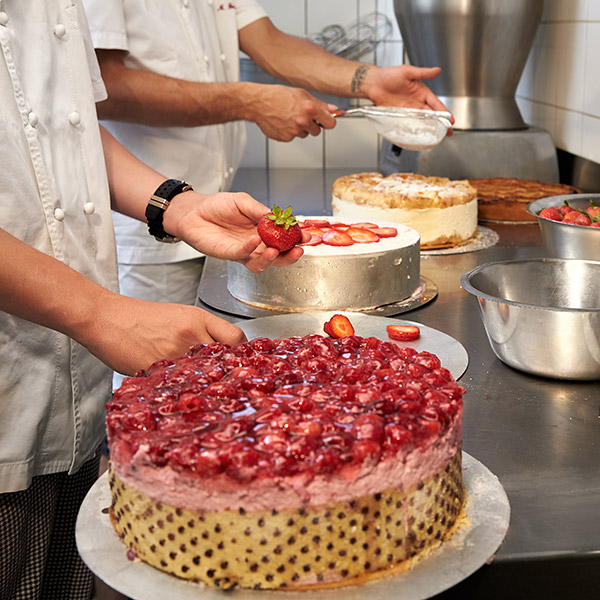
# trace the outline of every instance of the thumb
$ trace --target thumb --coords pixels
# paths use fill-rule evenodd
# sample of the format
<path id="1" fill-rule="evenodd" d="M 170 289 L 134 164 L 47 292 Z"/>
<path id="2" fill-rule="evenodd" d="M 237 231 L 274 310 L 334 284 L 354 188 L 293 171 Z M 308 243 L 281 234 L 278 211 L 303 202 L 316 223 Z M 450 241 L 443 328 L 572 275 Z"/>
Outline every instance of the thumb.
<path id="1" fill-rule="evenodd" d="M 434 78 L 438 76 L 441 72 L 441 67 L 412 67 L 410 74 L 411 78 L 415 79 L 424 80 L 429 80 Z"/>

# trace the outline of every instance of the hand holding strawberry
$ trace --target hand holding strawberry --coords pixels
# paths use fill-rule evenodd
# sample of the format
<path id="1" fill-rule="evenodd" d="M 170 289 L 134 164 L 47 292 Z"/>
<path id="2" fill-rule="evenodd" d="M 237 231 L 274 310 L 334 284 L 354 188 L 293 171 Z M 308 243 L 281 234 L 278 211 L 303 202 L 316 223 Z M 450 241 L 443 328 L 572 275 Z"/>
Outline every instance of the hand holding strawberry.
<path id="1" fill-rule="evenodd" d="M 302 236 L 302 231 L 297 221 L 293 215 L 291 205 L 283 211 L 279 206 L 274 205 L 272 211 L 262 217 L 257 226 L 257 231 L 265 245 L 269 247 L 275 248 L 280 252 L 284 252 L 289 250 L 301 242 Z"/>

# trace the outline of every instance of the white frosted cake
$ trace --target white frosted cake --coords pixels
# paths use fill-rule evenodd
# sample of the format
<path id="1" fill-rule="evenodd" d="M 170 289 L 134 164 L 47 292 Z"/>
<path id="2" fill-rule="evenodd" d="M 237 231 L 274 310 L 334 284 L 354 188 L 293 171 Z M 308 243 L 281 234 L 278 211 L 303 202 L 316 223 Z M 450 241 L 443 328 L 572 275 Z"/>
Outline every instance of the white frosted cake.
<path id="1" fill-rule="evenodd" d="M 323 227 L 324 230 L 343 231 L 353 225 L 370 226 L 371 230 L 386 235 L 385 230 L 395 229 L 394 237 L 381 237 L 370 243 L 357 242 L 347 246 L 330 245 L 326 243 L 304 246 L 304 255 L 293 265 L 280 268 L 271 268 L 260 274 L 253 273 L 238 263 L 229 262 L 227 287 L 230 294 L 240 301 L 257 307 L 296 312 L 315 310 L 353 310 L 370 309 L 402 301 L 415 293 L 420 285 L 420 257 L 419 234 L 414 229 L 395 223 L 379 220 L 362 223 L 360 219 L 339 219 L 331 217 L 297 217 L 302 226 L 310 231 L 315 228 L 305 226 L 307 222 L 325 220 L 330 221 L 331 227 Z"/>
<path id="2" fill-rule="evenodd" d="M 418 231 L 421 239 L 420 244 L 423 249 L 450 247 L 468 242 L 476 232 L 478 211 L 476 191 L 466 180 L 452 180 L 441 177 L 427 177 L 415 174 L 397 173 L 385 177 L 379 173 L 361 173 L 341 177 L 334 182 L 332 192 L 332 204 L 333 214 L 341 219 L 384 220 L 403 224 Z"/>

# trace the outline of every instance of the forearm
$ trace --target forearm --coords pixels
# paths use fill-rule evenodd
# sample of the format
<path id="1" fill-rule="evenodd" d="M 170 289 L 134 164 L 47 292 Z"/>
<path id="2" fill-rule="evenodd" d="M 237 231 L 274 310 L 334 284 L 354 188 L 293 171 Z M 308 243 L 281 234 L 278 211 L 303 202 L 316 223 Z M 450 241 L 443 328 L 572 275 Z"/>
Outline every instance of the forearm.
<path id="1" fill-rule="evenodd" d="M 287 34 L 274 27 L 269 19 L 261 19 L 240 30 L 240 46 L 263 69 L 279 79 L 297 86 L 325 93 L 349 97 L 368 97 L 368 86 L 378 68 L 374 66 L 338 57 L 308 40 Z"/>
<path id="2" fill-rule="evenodd" d="M 209 83 L 189 81 L 126 67 L 123 63 L 121 52 L 100 50 L 97 52 L 109 98 L 97 104 L 98 115 L 102 119 L 131 122 L 160 127 L 175 126 L 190 127 L 223 123 L 248 118 L 245 100 L 257 93 L 258 85 L 246 82 L 224 83 Z"/>
<path id="3" fill-rule="evenodd" d="M 94 316 L 107 297 L 114 295 L 61 262 L 29 246 L 0 228 L 0 251 L 4 259 L 0 262 L 0 310 L 63 333 L 84 344 L 88 336 L 93 336 L 94 329 Z"/>

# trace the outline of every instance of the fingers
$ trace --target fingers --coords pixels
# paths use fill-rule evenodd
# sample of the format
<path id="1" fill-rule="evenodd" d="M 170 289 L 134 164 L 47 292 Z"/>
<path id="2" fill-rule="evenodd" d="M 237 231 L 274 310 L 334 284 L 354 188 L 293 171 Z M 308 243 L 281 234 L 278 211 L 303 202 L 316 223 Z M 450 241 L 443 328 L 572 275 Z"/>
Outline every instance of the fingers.
<path id="1" fill-rule="evenodd" d="M 210 341 L 217 341 L 225 344 L 234 345 L 247 341 L 246 336 L 241 328 L 210 313 L 207 313 L 205 320 L 205 325 L 207 333 L 211 336 L 212 340 Z"/>
<path id="2" fill-rule="evenodd" d="M 441 67 L 418 67 L 410 65 L 406 65 L 407 69 L 407 73 L 409 73 L 411 78 L 422 80 L 429 80 L 434 78 L 438 76 L 441 72 Z"/>

